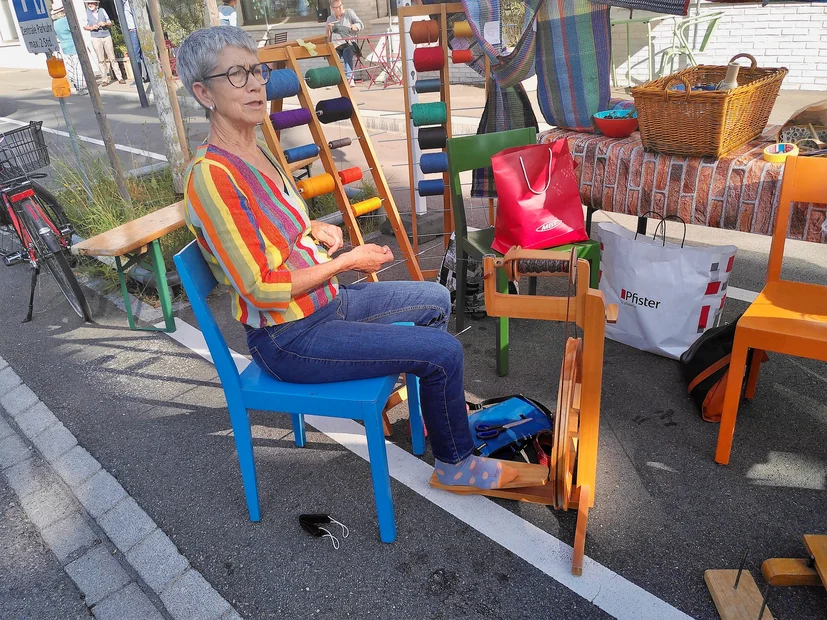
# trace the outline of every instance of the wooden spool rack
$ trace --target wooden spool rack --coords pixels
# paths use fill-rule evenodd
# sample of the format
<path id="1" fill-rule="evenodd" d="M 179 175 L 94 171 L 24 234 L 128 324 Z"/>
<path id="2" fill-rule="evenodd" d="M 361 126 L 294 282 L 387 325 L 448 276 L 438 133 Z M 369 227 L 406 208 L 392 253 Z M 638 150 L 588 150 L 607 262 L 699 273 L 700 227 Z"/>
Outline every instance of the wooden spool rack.
<path id="1" fill-rule="evenodd" d="M 324 37 L 317 37 L 304 42 L 314 45 L 313 54 L 305 47 L 293 42 L 261 48 L 258 53 L 259 61 L 269 63 L 273 69 L 291 68 L 298 76 L 300 88 L 297 96 L 301 107 L 314 112 L 314 107 L 307 84 L 299 67 L 299 61 L 313 58 L 327 60 L 329 66 L 337 68 L 341 76 L 338 86 L 339 95 L 353 101 L 350 89 L 334 46 L 326 41 Z M 354 111 L 349 119 L 357 138 L 352 143 L 360 145 L 380 199 L 406 262 L 411 280 L 423 280 L 423 276 L 402 222 L 393 197 L 357 107 L 353 105 Z M 319 147 L 319 158 L 326 173 L 331 175 L 335 184 L 334 195 L 350 237 L 353 246 L 365 244 L 357 219 L 338 174 L 336 166 L 320 121 L 314 113 L 308 126 L 314 141 Z M 280 140 L 280 132 L 275 130 L 268 117 L 261 127 L 265 141 L 284 169 L 291 173 L 316 161 L 316 157 L 291 163 L 287 162 Z M 271 100 L 270 112 L 280 112 L 283 108 L 283 99 Z M 369 278 L 374 281 L 379 280 L 375 272 Z"/>
<path id="2" fill-rule="evenodd" d="M 425 179 L 419 168 L 419 163 L 422 153 L 418 146 L 418 128 L 413 125 L 411 114 L 411 106 L 419 101 L 419 96 L 413 88 L 418 75 L 412 61 L 415 45 L 409 35 L 410 27 L 417 17 L 434 17 L 439 26 L 439 43 L 433 46 L 441 47 L 443 54 L 443 64 L 438 74 L 441 85 L 438 101 L 446 104 L 447 118 L 445 126 L 448 139 L 452 137 L 450 78 L 451 51 L 448 46 L 448 18 L 455 14 L 465 14 L 462 3 L 454 3 L 411 6 L 400 6 L 398 10 L 400 39 L 400 53 L 402 64 L 403 85 L 411 206 L 411 232 L 414 252 L 419 253 L 419 236 L 417 224 L 417 205 L 424 203 L 426 197 L 420 197 L 417 191 L 418 181 Z M 443 246 L 447 247 L 454 225 L 449 184 L 449 174 L 447 170 L 442 174 L 445 187 L 443 195 Z M 438 269 L 422 271 L 425 278 L 435 278 L 438 274 Z M 485 61 L 485 79 L 487 92 L 490 69 L 486 56 Z M 493 201 L 489 201 L 489 211 L 490 221 L 493 225 Z M 443 147 L 442 152 L 448 152 Z"/>
<path id="3" fill-rule="evenodd" d="M 589 288 L 590 267 L 588 261 L 576 258 L 574 253 L 547 251 L 527 251 L 517 248 L 511 250 L 502 258 L 487 256 L 483 258 L 486 312 L 491 316 L 545 320 L 574 323 L 581 331 L 582 337 L 567 337 L 560 376 L 549 467 L 525 463 L 507 462 L 508 466 L 518 470 L 519 476 L 507 488 L 484 490 L 467 487 L 459 489 L 439 485 L 434 474 L 431 480 L 432 486 L 460 493 L 479 494 L 548 505 L 564 510 L 578 509 L 571 573 L 581 576 L 589 508 L 594 505 L 605 327 L 605 323 L 617 320 L 617 308 L 614 304 L 607 307 L 602 292 Z M 496 269 L 505 269 L 510 280 L 519 280 L 521 260 L 554 261 L 560 269 L 555 272 L 534 272 L 521 275 L 569 277 L 576 288 L 574 297 L 556 297 L 529 295 L 509 295 L 496 292 Z"/>

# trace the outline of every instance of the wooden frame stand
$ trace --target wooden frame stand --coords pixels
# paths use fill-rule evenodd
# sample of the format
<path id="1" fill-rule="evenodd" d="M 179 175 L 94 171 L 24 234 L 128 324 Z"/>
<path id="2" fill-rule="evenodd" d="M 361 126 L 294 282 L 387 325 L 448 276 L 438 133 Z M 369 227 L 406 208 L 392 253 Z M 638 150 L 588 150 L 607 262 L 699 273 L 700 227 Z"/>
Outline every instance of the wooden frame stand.
<path id="1" fill-rule="evenodd" d="M 565 510 L 578 509 L 572 568 L 573 575 L 581 575 L 589 507 L 594 505 L 605 324 L 616 320 L 617 308 L 613 305 L 607 308 L 602 292 L 589 288 L 590 270 L 588 261 L 576 258 L 574 253 L 547 251 L 527 251 L 512 249 L 501 259 L 488 256 L 483 258 L 486 312 L 490 315 L 568 322 L 573 322 L 582 332 L 582 337 L 568 337 L 562 366 L 553 429 L 554 438 L 548 466 L 508 462 L 508 466 L 518 468 L 521 474 L 512 486 L 519 483 L 520 487 L 486 490 L 467 487 L 457 490 L 439 485 L 434 474 L 430 485 L 454 492 L 479 494 L 549 505 Z M 496 291 L 496 269 L 505 269 L 510 279 L 518 279 L 523 266 L 534 270 L 522 275 L 543 276 L 566 276 L 575 287 L 575 296 L 562 297 L 507 295 Z M 538 265 L 548 265 L 548 271 L 537 271 Z"/>
<path id="2" fill-rule="evenodd" d="M 274 69 L 290 68 L 298 75 L 300 88 L 298 95 L 300 106 L 313 112 L 314 107 L 308 87 L 299 68 L 299 61 L 311 58 L 325 59 L 331 67 L 337 68 L 341 76 L 338 86 L 339 96 L 354 100 L 334 46 L 326 41 L 322 36 L 304 43 L 316 45 L 312 50 L 295 42 L 262 48 L 258 52 L 259 61 L 271 63 Z M 354 104 L 350 121 L 362 151 L 380 199 L 406 262 L 412 280 L 423 280 L 423 276 L 397 209 L 396 205 L 358 109 Z M 364 241 L 357 219 L 338 174 L 335 163 L 320 121 L 314 112 L 308 125 L 314 141 L 319 147 L 319 158 L 326 173 L 332 177 L 335 183 L 334 196 L 348 230 L 352 245 L 363 245 Z M 281 145 L 279 133 L 268 119 L 262 126 L 262 131 L 268 146 L 278 159 L 284 170 L 292 172 L 313 162 L 315 158 L 292 163 L 288 163 Z M 283 100 L 271 100 L 271 112 L 282 112 Z M 369 279 L 378 280 L 376 273 L 371 273 Z"/>

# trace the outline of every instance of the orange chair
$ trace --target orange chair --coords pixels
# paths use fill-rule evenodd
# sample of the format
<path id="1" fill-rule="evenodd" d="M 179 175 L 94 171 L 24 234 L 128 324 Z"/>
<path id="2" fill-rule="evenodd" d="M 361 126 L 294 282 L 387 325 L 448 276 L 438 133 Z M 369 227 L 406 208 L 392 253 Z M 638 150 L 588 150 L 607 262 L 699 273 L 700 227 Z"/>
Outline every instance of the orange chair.
<path id="1" fill-rule="evenodd" d="M 748 400 L 754 396 L 760 361 L 765 358 L 764 351 L 770 351 L 827 362 L 827 286 L 782 280 L 780 276 L 791 206 L 791 202 L 816 203 L 827 203 L 827 158 L 789 157 L 786 160 L 769 259 L 766 285 L 757 298 L 738 321 L 727 380 L 715 459 L 719 463 L 725 465 L 729 462 L 737 413 L 749 349 L 754 349 L 754 354 L 744 395 Z"/>

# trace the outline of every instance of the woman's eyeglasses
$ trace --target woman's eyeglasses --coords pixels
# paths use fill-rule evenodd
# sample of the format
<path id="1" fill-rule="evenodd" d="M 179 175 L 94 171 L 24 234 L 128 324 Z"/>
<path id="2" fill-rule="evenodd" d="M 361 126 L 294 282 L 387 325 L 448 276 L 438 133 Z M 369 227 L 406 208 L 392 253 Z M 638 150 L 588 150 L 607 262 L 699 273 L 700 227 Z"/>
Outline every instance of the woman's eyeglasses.
<path id="1" fill-rule="evenodd" d="M 269 79 L 271 70 L 267 64 L 263 63 L 259 63 L 248 69 L 240 65 L 236 65 L 229 68 L 226 72 L 207 76 L 203 79 L 207 80 L 215 78 L 226 77 L 232 86 L 239 88 L 245 87 L 251 74 L 262 85 L 266 85 Z"/>

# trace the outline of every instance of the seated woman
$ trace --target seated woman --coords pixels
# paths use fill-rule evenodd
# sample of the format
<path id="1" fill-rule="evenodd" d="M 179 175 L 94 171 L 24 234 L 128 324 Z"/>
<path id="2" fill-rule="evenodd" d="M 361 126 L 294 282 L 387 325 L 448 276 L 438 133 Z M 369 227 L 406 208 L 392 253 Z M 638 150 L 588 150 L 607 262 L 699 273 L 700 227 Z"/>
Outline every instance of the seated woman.
<path id="1" fill-rule="evenodd" d="M 390 248 L 367 243 L 333 257 L 344 245 L 340 228 L 309 219 L 305 203 L 271 153 L 256 138 L 256 127 L 267 119 L 266 85 L 270 68 L 258 62 L 256 42 L 241 28 L 222 26 L 195 31 L 181 44 L 177 55 L 178 71 L 185 87 L 208 112 L 210 134 L 190 164 L 185 185 L 186 220 L 217 280 L 230 285 L 232 315 L 245 326 L 250 353 L 257 364 L 280 380 L 297 383 L 332 382 L 408 373 L 420 376 L 421 405 L 441 483 L 494 489 L 517 478 L 517 470 L 472 454 L 474 446 L 467 418 L 463 383 L 463 351 L 457 339 L 446 332 L 450 311 L 450 293 L 438 283 L 402 281 L 339 285 L 336 275 L 347 271 L 374 272 L 394 258 Z M 416 326 L 398 326 L 393 322 L 413 322 Z"/>

